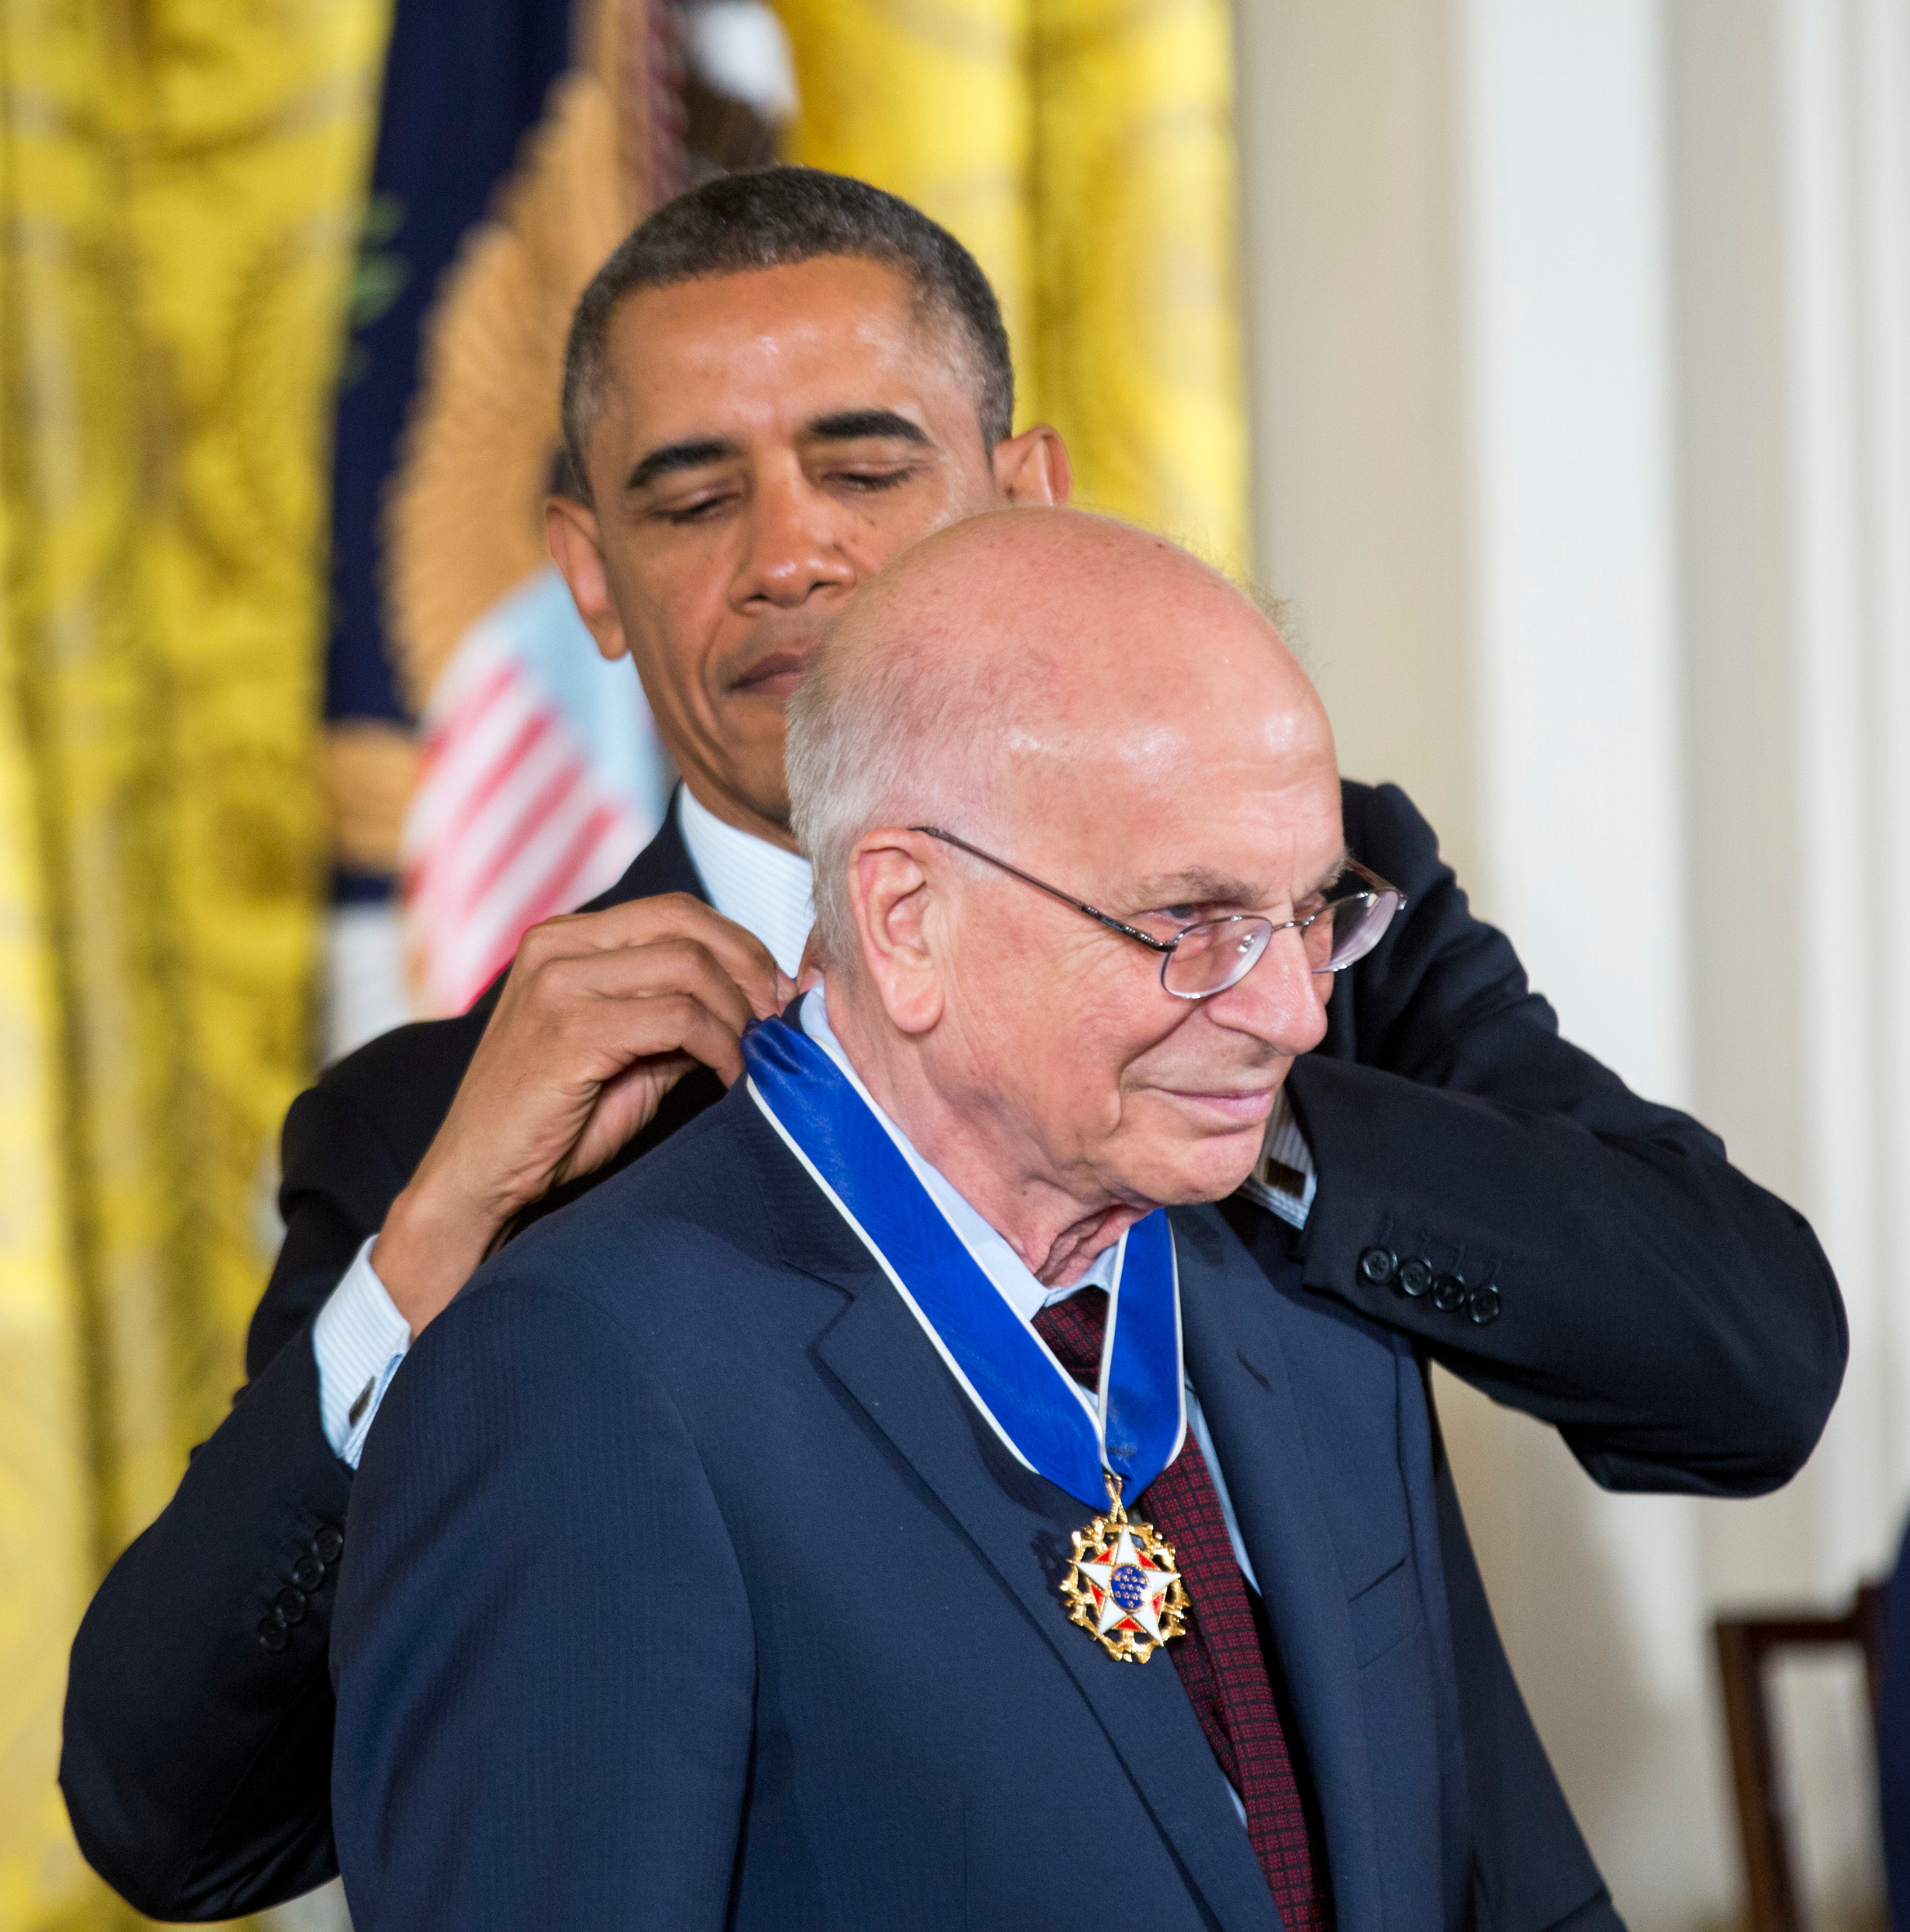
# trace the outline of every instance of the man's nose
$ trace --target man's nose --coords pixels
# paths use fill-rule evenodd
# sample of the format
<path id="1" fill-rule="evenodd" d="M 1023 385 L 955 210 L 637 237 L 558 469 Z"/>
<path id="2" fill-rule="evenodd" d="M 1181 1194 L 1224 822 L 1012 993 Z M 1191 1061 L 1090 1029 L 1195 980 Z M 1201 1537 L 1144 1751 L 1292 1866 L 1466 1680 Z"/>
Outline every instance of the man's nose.
<path id="1" fill-rule="evenodd" d="M 1290 928 L 1274 933 L 1264 954 L 1237 984 L 1206 1001 L 1206 1010 L 1216 1022 L 1263 1040 L 1284 1055 L 1298 1056 L 1318 1045 L 1326 1030 L 1326 1002 L 1332 988 L 1332 976 L 1314 973 L 1302 933 Z"/>
<path id="2" fill-rule="evenodd" d="M 838 508 L 800 480 L 759 484 L 752 500 L 747 549 L 732 588 L 737 607 L 767 604 L 784 609 L 797 608 L 820 590 L 848 591 L 855 587 L 860 574 L 837 530 Z"/>

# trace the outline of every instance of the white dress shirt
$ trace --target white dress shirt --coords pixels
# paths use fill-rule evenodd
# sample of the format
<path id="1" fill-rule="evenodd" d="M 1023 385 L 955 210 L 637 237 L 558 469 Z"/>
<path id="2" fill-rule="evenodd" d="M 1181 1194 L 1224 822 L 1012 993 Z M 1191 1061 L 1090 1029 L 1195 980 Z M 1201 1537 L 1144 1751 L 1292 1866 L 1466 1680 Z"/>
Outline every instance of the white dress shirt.
<path id="1" fill-rule="evenodd" d="M 813 920 L 811 868 L 803 857 L 730 826 L 700 805 L 684 786 L 677 791 L 677 823 L 695 868 L 714 910 L 760 938 L 785 973 L 794 978 Z"/>
<path id="2" fill-rule="evenodd" d="M 318 1366 L 320 1417 L 327 1440 L 335 1454 L 354 1469 L 359 1466 L 365 1438 L 383 1394 L 412 1342 L 410 1327 L 392 1302 L 370 1262 L 375 1234 L 364 1241 L 345 1274 L 320 1310 L 313 1328 L 313 1346 Z"/>
<path id="3" fill-rule="evenodd" d="M 319 1313 L 313 1331 L 323 1429 L 334 1452 L 356 1469 L 373 1417 L 412 1340 L 409 1326 L 392 1301 L 369 1260 L 374 1237 L 368 1238 Z M 786 974 L 794 976 L 812 921 L 810 868 L 805 859 L 725 824 L 680 786 L 673 808 L 695 869 L 714 909 L 761 940 Z M 1026 1270 L 1009 1246 L 935 1170 L 926 1166 L 877 1108 L 875 1111 L 990 1278 L 1027 1321 L 1048 1298 L 1059 1298 L 1085 1285 L 1107 1285 L 1095 1271 L 1053 1296 Z M 1311 1156 L 1282 1091 L 1269 1121 L 1262 1160 L 1241 1191 L 1296 1226 L 1304 1225 L 1317 1186 Z M 1250 1580 L 1252 1575 L 1197 1402 L 1189 1389 L 1188 1423 L 1209 1462 L 1237 1556 Z M 815 1036 L 854 1080 L 827 1028 L 821 998 L 812 996 L 823 1030 Z M 811 1004 L 804 1003 L 804 1025 L 810 1026 Z M 1112 1250 L 1101 1260 L 1111 1269 Z"/>

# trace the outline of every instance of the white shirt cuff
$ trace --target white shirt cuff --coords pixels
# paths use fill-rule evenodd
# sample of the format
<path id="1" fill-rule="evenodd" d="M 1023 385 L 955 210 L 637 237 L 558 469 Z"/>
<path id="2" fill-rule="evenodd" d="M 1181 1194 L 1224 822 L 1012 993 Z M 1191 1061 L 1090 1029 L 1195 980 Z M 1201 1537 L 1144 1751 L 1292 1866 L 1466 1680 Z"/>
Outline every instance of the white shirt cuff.
<path id="1" fill-rule="evenodd" d="M 315 1318 L 312 1344 L 318 1370 L 321 1424 L 333 1452 L 354 1470 L 358 1466 L 366 1435 L 389 1383 L 411 1344 L 411 1330 L 372 1268 L 370 1256 L 376 1235 L 367 1239 Z"/>

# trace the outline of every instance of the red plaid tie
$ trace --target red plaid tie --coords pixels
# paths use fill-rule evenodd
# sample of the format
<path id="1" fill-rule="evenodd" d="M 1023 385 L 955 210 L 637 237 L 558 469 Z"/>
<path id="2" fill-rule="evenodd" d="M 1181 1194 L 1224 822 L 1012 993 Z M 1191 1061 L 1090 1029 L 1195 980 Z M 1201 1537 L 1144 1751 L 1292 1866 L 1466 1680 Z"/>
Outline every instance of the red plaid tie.
<path id="1" fill-rule="evenodd" d="M 1171 1544 L 1192 1607 L 1186 1635 L 1168 1649 L 1215 1756 L 1245 1804 L 1251 1839 L 1288 1932 L 1323 1932 L 1329 1920 L 1324 1889 L 1325 1862 L 1313 1839 L 1247 1591 L 1209 1468 L 1191 1431 L 1178 1458 L 1130 1508 Z M 1090 1287 L 1041 1310 L 1033 1324 L 1063 1366 L 1083 1385 L 1097 1384 L 1109 1303 L 1105 1291 Z"/>

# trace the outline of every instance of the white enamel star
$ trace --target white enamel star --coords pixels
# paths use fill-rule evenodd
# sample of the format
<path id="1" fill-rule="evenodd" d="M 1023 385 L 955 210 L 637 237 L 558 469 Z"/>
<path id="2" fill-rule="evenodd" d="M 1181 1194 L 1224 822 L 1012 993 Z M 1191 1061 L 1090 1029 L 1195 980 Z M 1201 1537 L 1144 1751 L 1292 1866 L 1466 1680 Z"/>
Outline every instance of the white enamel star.
<path id="1" fill-rule="evenodd" d="M 1080 1562 L 1077 1566 L 1081 1576 L 1094 1585 L 1101 1594 L 1098 1635 L 1104 1635 L 1129 1616 L 1157 1643 L 1166 1640 L 1159 1620 L 1166 1593 L 1177 1578 L 1175 1570 L 1144 1567 L 1128 1525 L 1122 1523 L 1115 1549 L 1107 1562 Z M 1122 1569 L 1131 1569 L 1142 1579 L 1142 1596 L 1138 1604 L 1131 1607 L 1122 1604 L 1114 1594 L 1114 1574 Z"/>

